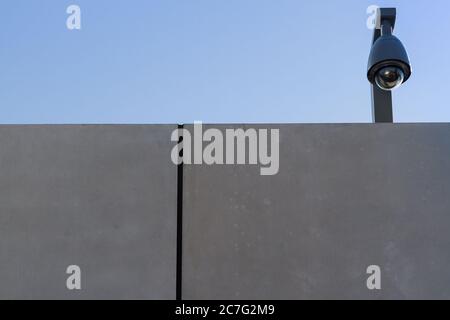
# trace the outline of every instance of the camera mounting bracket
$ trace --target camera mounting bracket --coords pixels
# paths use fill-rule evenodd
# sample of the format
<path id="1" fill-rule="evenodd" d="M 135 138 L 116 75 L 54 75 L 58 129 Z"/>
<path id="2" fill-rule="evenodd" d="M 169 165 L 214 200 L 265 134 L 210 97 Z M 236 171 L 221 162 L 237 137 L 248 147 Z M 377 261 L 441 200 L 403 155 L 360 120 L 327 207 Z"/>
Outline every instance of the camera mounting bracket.
<path id="1" fill-rule="evenodd" d="M 391 33 L 392 33 L 395 27 L 397 11 L 396 8 L 379 8 L 377 14 L 376 24 L 376 28 L 374 30 L 373 41 L 371 42 L 375 43 L 382 34 L 382 31 L 383 25 L 388 25 L 391 29 Z"/>

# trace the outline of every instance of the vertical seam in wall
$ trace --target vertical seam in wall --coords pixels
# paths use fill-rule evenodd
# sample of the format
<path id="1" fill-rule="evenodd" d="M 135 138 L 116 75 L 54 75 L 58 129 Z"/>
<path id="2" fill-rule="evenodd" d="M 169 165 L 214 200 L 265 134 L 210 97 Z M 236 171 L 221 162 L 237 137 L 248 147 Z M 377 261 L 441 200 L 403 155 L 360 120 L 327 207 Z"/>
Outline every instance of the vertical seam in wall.
<path id="1" fill-rule="evenodd" d="M 177 167 L 177 232 L 176 267 L 176 300 L 181 301 L 182 299 L 182 269 L 183 247 L 183 181 L 184 165 L 182 161 Z M 182 131 L 180 130 L 184 129 L 184 125 L 179 125 L 178 128 L 181 133 L 179 137 L 179 144 L 183 141 Z M 183 149 L 180 152 L 180 157 L 183 158 Z"/>

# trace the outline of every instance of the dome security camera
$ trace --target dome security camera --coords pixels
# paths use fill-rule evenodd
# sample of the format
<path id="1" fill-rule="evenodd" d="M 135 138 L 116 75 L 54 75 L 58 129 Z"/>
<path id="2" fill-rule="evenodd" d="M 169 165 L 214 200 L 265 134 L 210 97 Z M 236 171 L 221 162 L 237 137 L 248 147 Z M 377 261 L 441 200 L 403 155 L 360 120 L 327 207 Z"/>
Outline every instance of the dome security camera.
<path id="1" fill-rule="evenodd" d="M 380 21 L 381 36 L 375 41 L 372 47 L 369 58 L 367 76 L 369 81 L 383 90 L 388 91 L 396 89 L 409 79 L 411 75 L 411 68 L 409 58 L 405 48 L 399 39 L 392 35 L 392 31 L 394 23 L 388 19 Z"/>
<path id="2" fill-rule="evenodd" d="M 367 70 L 367 77 L 371 84 L 372 110 L 373 123 L 393 123 L 394 117 L 392 101 L 392 91 L 400 86 L 410 78 L 411 74 L 411 66 L 408 55 L 401 41 L 392 34 L 395 27 L 397 13 L 396 8 L 379 8 L 377 14 L 377 24 L 374 30 L 372 43 Z"/>
<path id="3" fill-rule="evenodd" d="M 401 86 L 405 79 L 405 75 L 402 69 L 398 67 L 394 66 L 386 66 L 381 69 L 376 73 L 375 77 L 375 81 L 380 89 L 388 91 L 393 90 Z"/>

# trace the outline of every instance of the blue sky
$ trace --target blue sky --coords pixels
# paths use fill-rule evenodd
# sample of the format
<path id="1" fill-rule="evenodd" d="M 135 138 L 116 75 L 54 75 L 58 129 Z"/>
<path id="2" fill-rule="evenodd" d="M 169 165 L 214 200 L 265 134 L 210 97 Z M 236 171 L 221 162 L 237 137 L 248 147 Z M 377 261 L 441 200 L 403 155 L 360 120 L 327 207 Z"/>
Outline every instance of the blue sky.
<path id="1" fill-rule="evenodd" d="M 216 123 L 295 122 L 330 123 L 371 122 L 370 89 L 366 77 L 366 67 L 372 33 L 366 26 L 367 16 L 366 9 L 370 4 L 398 7 L 396 34 L 405 44 L 413 64 L 413 77 L 394 94 L 395 122 L 450 122 L 450 106 L 447 97 L 450 92 L 450 0 L 400 0 L 396 1 L 366 0 L 226 0 L 71 0 L 2 0 L 0 6 L 0 123 L 188 123 L 197 120 Z M 69 31 L 66 27 L 66 8 L 72 4 L 80 5 L 82 12 L 82 31 Z"/>

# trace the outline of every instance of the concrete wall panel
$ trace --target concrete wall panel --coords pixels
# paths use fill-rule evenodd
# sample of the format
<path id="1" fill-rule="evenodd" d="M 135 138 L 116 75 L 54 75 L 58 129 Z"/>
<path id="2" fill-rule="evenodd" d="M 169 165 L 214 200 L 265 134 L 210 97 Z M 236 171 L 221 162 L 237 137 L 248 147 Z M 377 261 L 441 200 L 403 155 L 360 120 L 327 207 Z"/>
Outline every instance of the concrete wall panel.
<path id="1" fill-rule="evenodd" d="M 175 299 L 176 240 L 176 168 L 170 161 L 170 133 L 176 126 L 0 126 L 0 299 Z M 80 265 L 82 273 L 82 291 L 69 291 L 66 287 L 66 268 L 70 265 Z"/>
<path id="2" fill-rule="evenodd" d="M 269 126 L 280 129 L 280 173 L 274 176 L 260 176 L 259 166 L 186 166 L 184 176 L 184 212 L 183 299 L 304 299 L 323 298 L 327 299 L 438 298 L 450 298 L 450 124 L 356 125 L 293 125 Z M 381 290 L 368 291 L 366 270 L 369 265 L 378 265 L 381 269 Z"/>

